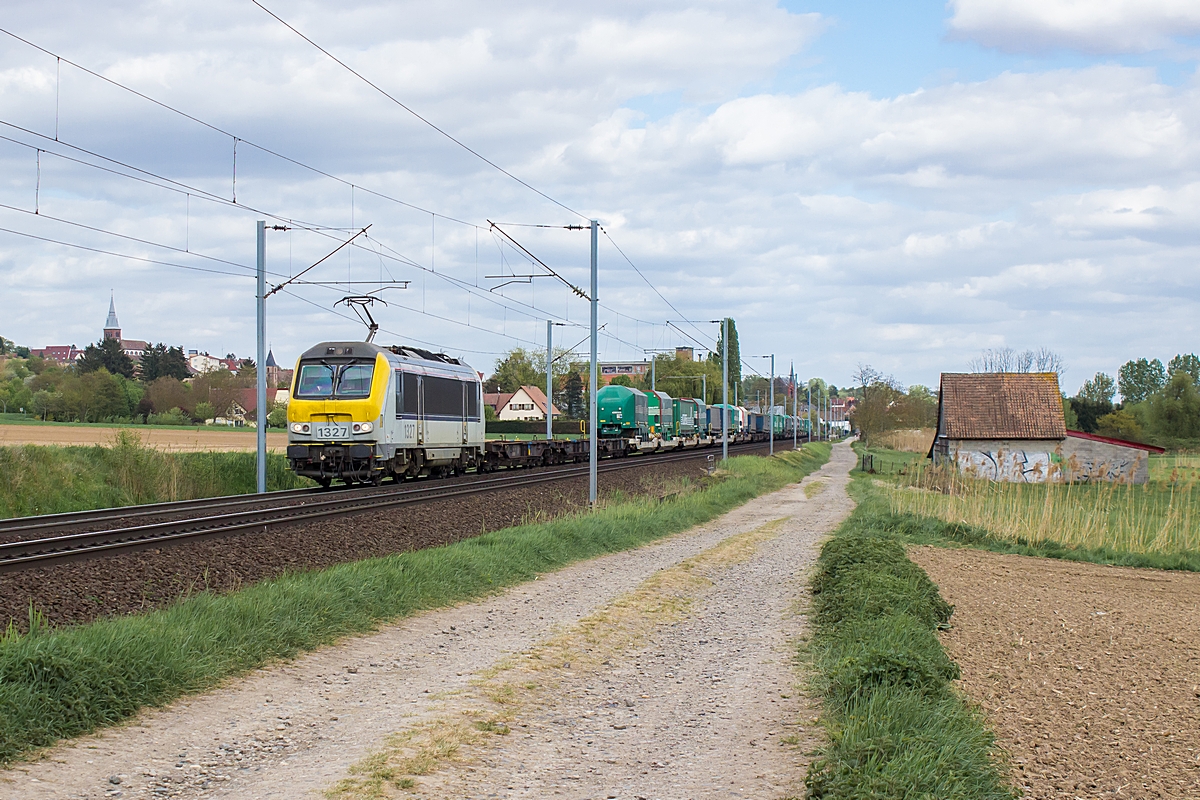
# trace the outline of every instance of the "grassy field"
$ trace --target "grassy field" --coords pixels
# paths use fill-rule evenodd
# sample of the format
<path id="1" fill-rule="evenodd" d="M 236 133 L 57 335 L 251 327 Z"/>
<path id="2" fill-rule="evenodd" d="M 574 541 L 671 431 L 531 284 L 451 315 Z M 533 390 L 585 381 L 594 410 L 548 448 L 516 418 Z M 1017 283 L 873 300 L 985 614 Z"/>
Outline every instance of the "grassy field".
<path id="1" fill-rule="evenodd" d="M 143 445 L 136 436 L 120 434 L 112 447 L 68 447 L 33 445 L 0 448 L 0 517 L 25 516 L 255 492 L 255 455 L 251 453 L 200 452 L 196 453 L 165 453 Z M 282 454 L 268 456 L 268 489 L 287 489 L 316 485 L 291 473 Z"/>
<path id="2" fill-rule="evenodd" d="M 1097 559 L 1115 563 L 1130 563 L 1114 559 L 1115 554 L 1154 556 L 1144 565 L 1188 567 L 1200 561 L 1200 482 L 1194 456 L 1161 456 L 1151 460 L 1151 481 L 1139 487 L 1109 483 L 1083 484 L 1021 484 L 975 480 L 928 466 L 928 461 L 916 455 L 872 449 L 874 465 L 891 513 L 935 518 L 953 524 L 986 531 L 989 539 L 1025 547 L 1095 553 Z"/>
<path id="3" fill-rule="evenodd" d="M 812 659 L 816 671 L 815 687 L 825 700 L 823 719 L 830 742 L 810 766 L 806 781 L 810 797 L 843 800 L 906 800 L 910 798 L 957 798 L 961 800 L 1011 800 L 1015 795 L 1004 776 L 1003 764 L 983 715 L 953 690 L 951 681 L 959 676 L 958 667 L 946 654 L 935 632 L 950 621 L 952 611 L 924 571 L 906 557 L 902 537 L 895 529 L 896 520 L 867 485 L 871 479 L 863 475 L 855 480 L 854 494 L 866 498 L 823 548 L 813 580 L 814 635 L 801 654 Z"/>
<path id="4" fill-rule="evenodd" d="M 443 547 L 346 564 L 320 571 L 287 575 L 228 595 L 199 594 L 163 610 L 51 631 L 33 623 L 26 635 L 11 630 L 0 639 L 0 765 L 55 741 L 126 720 L 144 706 L 163 704 L 181 695 L 210 688 L 231 676 L 373 628 L 395 618 L 480 597 L 575 561 L 637 546 L 706 521 L 758 495 L 801 479 L 829 459 L 829 445 L 816 444 L 771 458 L 735 457 L 716 476 L 664 500 L 645 498 L 616 503 L 549 522 L 505 529 Z"/>

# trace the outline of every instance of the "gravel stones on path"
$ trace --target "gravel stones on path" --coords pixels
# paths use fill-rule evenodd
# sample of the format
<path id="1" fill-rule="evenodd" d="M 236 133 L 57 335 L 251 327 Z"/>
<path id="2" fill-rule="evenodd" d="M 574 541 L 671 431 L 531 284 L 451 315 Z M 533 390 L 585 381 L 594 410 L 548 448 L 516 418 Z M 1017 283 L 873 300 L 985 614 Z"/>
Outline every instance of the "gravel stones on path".
<path id="1" fill-rule="evenodd" d="M 944 598 L 956 606 L 951 629 L 941 637 L 949 653 L 962 667 L 961 687 L 986 710 L 1001 745 L 1011 754 L 1014 782 L 1033 800 L 1065 798 L 1199 798 L 1200 790 L 1200 574 L 1114 567 L 967 550 L 920 547 L 909 552 L 938 585 Z"/>
<path id="2" fill-rule="evenodd" d="M 815 715 L 797 692 L 788 637 L 802 630 L 806 572 L 821 540 L 852 508 L 844 489 L 854 455 L 843 444 L 814 479 L 830 487 L 809 500 L 799 485 L 756 499 L 712 522 L 645 547 L 583 562 L 483 601 L 412 617 L 386 629 L 253 674 L 229 687 L 152 711 L 126 726 L 57 746 L 42 760 L 0 773 L 0 798 L 315 798 L 345 779 L 363 780 L 405 742 L 473 703 L 488 683 L 522 665 L 522 654 L 543 652 L 591 618 L 681 565 L 735 537 L 759 531 L 759 540 L 737 557 L 705 562 L 703 577 L 686 584 L 666 624 L 646 626 L 589 671 L 585 662 L 547 663 L 522 714 L 497 722 L 484 715 L 490 708 L 468 709 L 486 741 L 464 738 L 457 755 L 412 784 L 416 797 L 464 787 L 475 795 L 597 797 L 780 797 L 803 780 L 805 744 L 815 728 L 796 729 Z M 505 713 L 506 697 L 493 695 L 486 700 Z M 384 784 L 387 794 L 407 795 Z"/>

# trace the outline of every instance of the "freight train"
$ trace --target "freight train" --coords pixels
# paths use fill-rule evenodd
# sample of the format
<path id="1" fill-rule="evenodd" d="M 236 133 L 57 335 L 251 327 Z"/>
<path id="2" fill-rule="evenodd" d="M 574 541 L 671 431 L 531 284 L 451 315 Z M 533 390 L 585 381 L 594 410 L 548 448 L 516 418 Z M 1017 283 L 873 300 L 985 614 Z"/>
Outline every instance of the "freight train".
<path id="1" fill-rule="evenodd" d="M 500 468 L 583 461 L 589 456 L 587 440 L 562 438 L 524 442 L 487 439 L 480 374 L 458 359 L 412 346 L 384 346 L 361 342 L 323 342 L 302 353 L 295 368 L 288 411 L 288 459 L 291 469 L 328 487 L 334 479 L 347 483 L 379 483 L 383 480 L 460 474 L 468 470 L 485 472 Z M 739 406 L 706 404 L 700 400 L 609 385 L 598 391 L 598 457 L 610 457 L 720 444 L 724 428 L 731 442 L 760 441 L 769 438 L 771 417 Z M 805 419 L 775 414 L 775 437 L 786 438 L 795 430 L 807 432 Z"/>

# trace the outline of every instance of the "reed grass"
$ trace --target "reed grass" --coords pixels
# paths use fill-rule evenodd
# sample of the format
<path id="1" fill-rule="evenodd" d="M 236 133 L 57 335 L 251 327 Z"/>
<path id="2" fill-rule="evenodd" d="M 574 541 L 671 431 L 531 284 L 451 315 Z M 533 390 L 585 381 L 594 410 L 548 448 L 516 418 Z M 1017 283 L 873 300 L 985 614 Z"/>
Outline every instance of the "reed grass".
<path id="1" fill-rule="evenodd" d="M 936 429 L 932 428 L 893 430 L 877 434 L 872 437 L 872 445 L 896 451 L 923 454 L 928 453 L 936 435 Z"/>
<path id="2" fill-rule="evenodd" d="M 1200 551 L 1200 478 L 1175 466 L 1167 473 L 1164 465 L 1155 470 L 1161 477 L 1139 486 L 1109 482 L 1083 483 L 1018 483 L 978 480 L 946 468 L 935 468 L 917 462 L 908 465 L 885 490 L 891 513 L 925 516 L 985 529 L 994 537 L 1011 543 L 1036 545 L 1051 542 L 1068 547 L 1164 555 Z"/>
<path id="3" fill-rule="evenodd" d="M 290 574 L 225 595 L 200 593 L 161 610 L 60 629 L 46 629 L 32 613 L 28 632 L 20 633 L 12 626 L 0 640 L 0 765 L 61 739 L 124 721 L 146 706 L 164 704 L 184 694 L 209 689 L 229 677 L 375 627 L 399 617 L 480 597 L 575 561 L 638 546 L 711 519 L 758 495 L 800 479 L 829 459 L 829 445 L 816 443 L 772 458 L 733 457 L 701 490 L 665 498 L 638 498 L 542 523 L 509 528 L 441 547 L 340 565 L 324 570 Z"/>
<path id="4" fill-rule="evenodd" d="M 145 446 L 135 433 L 119 430 L 110 446 L 59 446 L 35 445 L 0 447 L 0 517 L 14 517 L 249 493 L 256 490 L 255 453 L 223 452 L 167 453 Z M 316 484 L 289 471 L 285 456 L 269 453 L 267 473 L 268 489 L 292 489 Z"/>

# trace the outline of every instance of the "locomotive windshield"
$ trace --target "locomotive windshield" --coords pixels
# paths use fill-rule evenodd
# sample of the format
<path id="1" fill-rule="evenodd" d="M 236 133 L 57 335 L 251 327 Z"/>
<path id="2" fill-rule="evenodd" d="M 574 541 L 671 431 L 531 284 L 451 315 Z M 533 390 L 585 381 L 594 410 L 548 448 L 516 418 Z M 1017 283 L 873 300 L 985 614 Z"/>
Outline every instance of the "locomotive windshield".
<path id="1" fill-rule="evenodd" d="M 337 364 L 324 362 L 315 362 L 302 363 L 295 396 L 301 399 L 325 399 L 335 397 L 341 399 L 364 398 L 370 395 L 375 362 L 366 362 Z"/>

